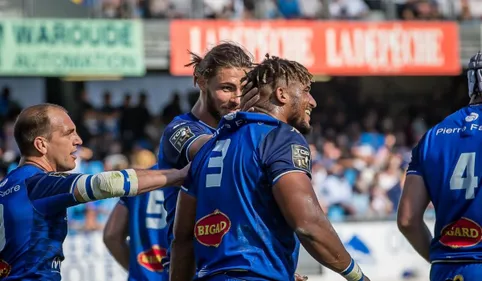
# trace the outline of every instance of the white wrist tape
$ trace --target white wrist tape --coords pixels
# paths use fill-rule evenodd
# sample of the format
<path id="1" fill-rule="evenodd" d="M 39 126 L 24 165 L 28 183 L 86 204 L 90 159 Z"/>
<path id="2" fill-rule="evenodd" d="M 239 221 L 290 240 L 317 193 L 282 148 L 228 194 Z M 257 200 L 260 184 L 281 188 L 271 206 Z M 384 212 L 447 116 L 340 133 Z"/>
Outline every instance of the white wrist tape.
<path id="1" fill-rule="evenodd" d="M 127 169 L 127 170 L 104 172 L 94 175 L 84 175 L 80 176 L 76 184 L 77 189 L 82 197 L 86 202 L 91 201 L 115 197 L 134 196 L 138 194 L 138 180 L 136 172 L 132 169 Z"/>
<path id="2" fill-rule="evenodd" d="M 361 269 L 356 262 L 352 259 L 351 260 L 350 264 L 341 274 L 346 280 L 351 281 L 363 281 L 364 277 L 364 275 Z"/>

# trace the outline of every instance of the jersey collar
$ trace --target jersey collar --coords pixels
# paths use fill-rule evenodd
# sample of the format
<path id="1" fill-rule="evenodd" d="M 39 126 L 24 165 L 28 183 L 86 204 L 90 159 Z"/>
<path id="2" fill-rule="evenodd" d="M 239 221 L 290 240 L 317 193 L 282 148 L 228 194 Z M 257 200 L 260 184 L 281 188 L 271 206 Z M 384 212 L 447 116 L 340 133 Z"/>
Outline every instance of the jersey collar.
<path id="1" fill-rule="evenodd" d="M 21 173 L 27 177 L 30 177 L 36 174 L 40 173 L 44 173 L 46 172 L 42 169 L 34 165 L 30 164 L 25 164 L 16 168 L 15 170 L 11 171 L 11 173 L 12 173 L 16 171 L 21 171 Z"/>
<path id="2" fill-rule="evenodd" d="M 188 112 L 187 114 L 193 121 L 198 122 L 202 124 L 207 127 L 213 131 L 217 130 L 215 129 L 217 128 L 214 128 L 201 120 L 195 116 L 192 112 Z"/>
<path id="3" fill-rule="evenodd" d="M 219 125 L 219 129 L 224 128 L 230 128 L 234 129 L 243 125 L 247 123 L 258 123 L 274 125 L 278 125 L 281 121 L 275 118 L 263 113 L 238 112 L 234 113 L 231 113 L 224 116 L 221 121 Z"/>

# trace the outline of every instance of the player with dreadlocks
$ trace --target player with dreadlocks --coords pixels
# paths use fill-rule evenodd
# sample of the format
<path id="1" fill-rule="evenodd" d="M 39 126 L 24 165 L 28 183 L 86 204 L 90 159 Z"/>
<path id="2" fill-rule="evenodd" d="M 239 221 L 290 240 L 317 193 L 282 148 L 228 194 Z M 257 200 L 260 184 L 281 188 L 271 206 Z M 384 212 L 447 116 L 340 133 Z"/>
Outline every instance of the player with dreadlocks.
<path id="1" fill-rule="evenodd" d="M 183 191 L 179 197 L 174 228 L 170 277 L 172 281 L 202 280 L 292 280 L 298 261 L 299 241 L 317 261 L 352 281 L 368 280 L 346 250 L 319 205 L 311 183 L 311 160 L 308 145 L 302 134 L 310 130 L 310 114 L 317 104 L 310 93 L 312 75 L 299 63 L 275 57 L 268 57 L 247 74 L 247 81 L 259 89 L 260 100 L 254 107 L 256 113 L 240 112 L 224 116 L 214 137 L 203 146 L 194 159 Z"/>

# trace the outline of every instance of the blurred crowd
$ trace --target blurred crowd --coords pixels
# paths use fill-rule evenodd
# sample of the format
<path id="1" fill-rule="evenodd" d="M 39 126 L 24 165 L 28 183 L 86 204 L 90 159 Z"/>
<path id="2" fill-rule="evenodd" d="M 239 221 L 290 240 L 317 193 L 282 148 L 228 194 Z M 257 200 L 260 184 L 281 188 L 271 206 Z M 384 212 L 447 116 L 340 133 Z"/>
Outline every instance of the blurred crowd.
<path id="1" fill-rule="evenodd" d="M 324 18 L 350 20 L 380 20 L 387 19 L 387 13 L 391 16 L 390 20 L 395 18 L 409 20 L 419 19 L 424 20 L 458 19 L 462 21 L 480 20 L 482 16 L 482 0 L 476 0 L 204 0 L 200 1 L 186 0 L 96 0 L 96 5 L 101 17 L 110 18 L 144 18 L 167 19 L 192 18 L 223 19 L 320 19 Z"/>
<path id="2" fill-rule="evenodd" d="M 323 96 L 323 102 L 318 102 L 319 106 L 312 114 L 313 131 L 307 138 L 312 153 L 313 169 L 313 185 L 321 205 L 332 220 L 379 218 L 387 218 L 395 214 L 404 179 L 404 172 L 410 159 L 412 146 L 425 132 L 432 121 L 420 113 L 427 112 L 425 107 L 406 111 L 402 115 L 386 110 L 385 106 L 369 101 L 364 104 L 354 103 L 357 110 L 350 109 L 350 105 L 335 96 Z M 84 142 L 78 151 L 77 168 L 72 172 L 93 173 L 130 167 L 139 168 L 148 168 L 156 163 L 158 144 L 164 127 L 177 115 L 184 113 L 181 106 L 183 98 L 187 97 L 191 106 L 197 100 L 198 92 L 187 95 L 172 94 L 171 101 L 157 112 L 150 112 L 146 106 L 149 101 L 149 93 L 141 92 L 133 94 L 125 93 L 123 104 L 111 104 L 111 93 L 106 91 L 103 96 L 103 104 L 95 108 L 87 98 L 87 93 L 81 96 L 79 116 L 74 116 L 79 133 Z M 4 88 L 0 105 L 1 132 L 0 137 L 0 170 L 3 174 L 16 167 L 19 159 L 18 151 L 13 138 L 13 123 L 21 108 L 10 96 L 8 88 Z M 72 231 L 101 229 L 117 200 L 113 199 L 76 206 L 69 210 L 69 214 Z"/>

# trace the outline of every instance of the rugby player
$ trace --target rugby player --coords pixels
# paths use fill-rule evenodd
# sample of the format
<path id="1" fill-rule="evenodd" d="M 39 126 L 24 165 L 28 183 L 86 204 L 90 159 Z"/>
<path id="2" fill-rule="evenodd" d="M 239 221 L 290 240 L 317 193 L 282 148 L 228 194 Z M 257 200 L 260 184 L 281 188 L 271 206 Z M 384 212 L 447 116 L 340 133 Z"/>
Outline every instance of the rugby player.
<path id="1" fill-rule="evenodd" d="M 220 119 L 224 115 L 239 109 L 243 86 L 240 81 L 252 67 L 252 58 L 241 47 L 231 43 L 222 43 L 211 49 L 203 58 L 191 52 L 192 60 L 187 66 L 193 66 L 194 83 L 201 89 L 199 99 L 189 113 L 178 116 L 166 127 L 160 142 L 158 165 L 160 169 L 183 167 L 189 162 L 199 149 L 212 135 Z M 122 199 L 112 212 L 105 230 L 105 241 L 116 260 L 125 268 L 129 270 L 129 280 L 168 280 L 169 256 L 169 248 L 172 237 L 172 229 L 179 187 L 174 186 L 134 198 Z M 247 91 L 243 96 L 243 101 L 247 109 L 259 100 L 257 89 L 250 84 L 245 87 Z M 128 235 L 130 236 L 129 249 L 125 242 Z"/>
<path id="2" fill-rule="evenodd" d="M 76 131 L 76 127 L 63 107 L 52 104 L 39 104 L 25 109 L 20 113 L 14 127 L 14 136 L 22 156 L 20 166 L 8 174 L 0 183 L 0 279 L 9 281 L 18 280 L 61 280 L 60 263 L 64 259 L 62 245 L 67 233 L 67 224 L 66 209 L 77 204 L 108 198 L 126 196 L 133 196 L 155 190 L 160 187 L 181 184 L 189 168 L 150 171 L 129 169 L 120 171 L 105 172 L 93 175 L 63 173 L 75 169 L 76 149 L 83 142 Z"/>
<path id="3" fill-rule="evenodd" d="M 254 108 L 258 113 L 239 112 L 224 116 L 214 137 L 203 146 L 194 159 L 184 187 L 179 197 L 175 220 L 170 277 L 172 281 L 207 280 L 293 280 L 298 259 L 299 241 L 318 262 L 342 275 L 349 281 L 369 280 L 348 253 L 319 205 L 311 183 L 311 160 L 308 145 L 302 133 L 309 132 L 311 111 L 317 105 L 310 93 L 311 75 L 306 68 L 296 62 L 269 56 L 249 73 L 246 79 L 259 89 L 260 100 Z"/>
<path id="4" fill-rule="evenodd" d="M 124 197 L 120 198 L 118 204 L 111 213 L 104 229 L 104 235 L 103 239 L 107 248 L 117 262 L 129 273 L 128 280 L 164 280 L 162 276 L 163 269 L 161 261 L 162 257 L 167 254 L 160 249 L 161 239 L 165 239 L 162 231 L 166 225 L 166 212 L 163 206 L 164 198 L 164 194 L 162 190 L 153 190 L 153 191 L 134 197 Z M 157 164 L 150 169 L 158 169 Z"/>
<path id="5" fill-rule="evenodd" d="M 482 194 L 479 187 L 482 179 L 482 147 L 478 141 L 482 141 L 482 111 L 482 55 L 480 52 L 471 58 L 468 67 L 468 93 L 470 100 L 469 104 L 455 112 L 427 131 L 413 150 L 398 210 L 397 220 L 399 229 L 419 254 L 431 264 L 430 281 L 451 280 L 457 281 L 480 280 L 482 275 L 482 214 L 481 210 Z M 434 238 L 423 219 L 424 213 L 430 201 L 434 204 L 436 216 Z"/>

